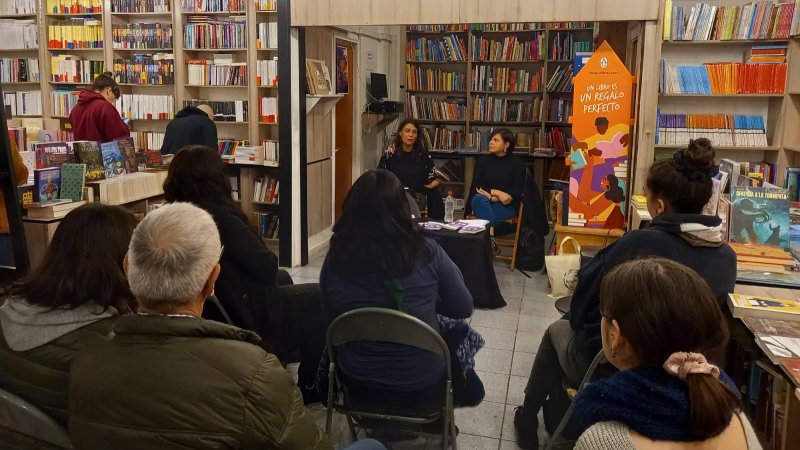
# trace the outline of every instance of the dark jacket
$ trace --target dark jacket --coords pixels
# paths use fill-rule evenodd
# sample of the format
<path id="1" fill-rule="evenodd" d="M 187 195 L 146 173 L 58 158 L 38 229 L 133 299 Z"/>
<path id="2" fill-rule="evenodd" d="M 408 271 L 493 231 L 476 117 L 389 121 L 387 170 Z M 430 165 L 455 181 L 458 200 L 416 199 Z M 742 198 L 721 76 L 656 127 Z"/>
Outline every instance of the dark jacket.
<path id="1" fill-rule="evenodd" d="M 75 140 L 84 140 L 101 142 L 107 142 L 117 139 L 125 138 L 130 136 L 130 127 L 125 124 L 116 108 L 101 95 L 88 89 L 80 91 L 78 102 L 69 115 L 69 119 L 72 126 Z"/>
<path id="2" fill-rule="evenodd" d="M 212 120 L 201 110 L 193 106 L 187 106 L 178 112 L 167 126 L 161 151 L 162 154 L 174 154 L 180 149 L 188 145 L 203 145 L 208 146 L 214 149 L 218 148 L 217 130 L 216 126 Z"/>
<path id="3" fill-rule="evenodd" d="M 265 352 L 257 345 L 258 337 L 250 332 L 212 321 L 186 317 L 131 315 L 118 319 L 114 339 L 86 350 L 74 359 L 70 381 L 70 437 L 76 449 L 213 449 L 226 448 L 249 449 L 332 449 L 331 444 L 304 409 L 302 397 L 293 380 L 274 356 Z"/>
<path id="4" fill-rule="evenodd" d="M 687 214 L 662 214 L 653 219 L 648 229 L 631 231 L 615 242 L 603 249 L 589 262 L 580 269 L 576 288 L 573 294 L 569 316 L 571 327 L 577 334 L 577 342 L 581 345 L 586 356 L 590 359 L 602 348 L 600 330 L 599 293 L 602 280 L 606 273 L 622 262 L 644 256 L 660 256 L 685 265 L 693 269 L 707 281 L 721 306 L 725 305 L 727 294 L 734 291 L 736 276 L 736 256 L 733 250 L 719 238 L 716 242 L 703 243 L 680 231 L 681 224 L 694 223 L 716 228 L 721 222 L 719 217 Z"/>
<path id="5" fill-rule="evenodd" d="M 349 345 L 341 355 L 341 368 L 349 376 L 373 387 L 410 392 L 424 389 L 441 380 L 445 364 L 431 353 L 422 350 L 388 344 L 359 343 Z M 420 257 L 411 275 L 396 279 L 402 288 L 402 310 L 426 323 L 434 329 L 439 330 L 436 313 L 455 319 L 468 318 L 473 312 L 473 299 L 465 285 L 460 271 L 436 242 L 426 238 L 432 257 L 427 262 Z M 375 273 L 366 273 L 356 279 L 343 278 L 332 270 L 330 258 L 326 258 L 320 274 L 320 286 L 326 326 L 342 313 L 364 307 L 383 307 L 398 310 L 397 299 L 391 298 L 386 285 L 386 276 Z"/>

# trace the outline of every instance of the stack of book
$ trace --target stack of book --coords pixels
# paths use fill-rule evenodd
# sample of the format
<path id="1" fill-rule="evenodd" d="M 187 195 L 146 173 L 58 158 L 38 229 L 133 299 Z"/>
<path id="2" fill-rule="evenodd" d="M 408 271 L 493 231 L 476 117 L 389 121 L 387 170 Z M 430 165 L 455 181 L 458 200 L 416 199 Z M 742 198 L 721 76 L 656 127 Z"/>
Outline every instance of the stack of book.
<path id="1" fill-rule="evenodd" d="M 450 61 L 466 61 L 466 48 L 463 39 L 453 34 L 441 38 L 431 39 L 423 37 L 406 41 L 406 61 L 437 61 L 441 62 Z"/>
<path id="2" fill-rule="evenodd" d="M 0 58 L 0 82 L 7 83 L 38 82 L 40 80 L 39 59 L 13 58 Z"/>
<path id="3" fill-rule="evenodd" d="M 26 49 L 36 49 L 38 46 L 38 29 L 36 21 L 32 19 L 9 19 L 7 20 L 0 20 L 0 50 L 7 49 L 15 50 Z"/>
<path id="4" fill-rule="evenodd" d="M 170 12 L 170 0 L 111 0 L 111 4 L 112 12 L 130 13 L 153 12 Z"/>
<path id="5" fill-rule="evenodd" d="M 441 127 L 427 128 L 429 127 L 422 127 L 422 137 L 427 145 L 427 148 L 431 151 L 454 151 L 463 148 L 465 144 L 465 132 L 462 128 L 458 130 Z"/>
<path id="6" fill-rule="evenodd" d="M 65 217 L 70 212 L 80 206 L 84 205 L 86 201 L 73 201 L 69 199 L 56 199 L 51 201 L 39 202 L 35 202 L 25 205 L 28 219 L 56 219 Z"/>
<path id="7" fill-rule="evenodd" d="M 104 72 L 104 62 L 101 60 L 88 60 L 75 55 L 64 54 L 60 55 L 53 55 L 51 58 L 51 72 L 52 76 L 51 81 L 58 83 L 84 83 L 89 84 L 93 82 L 96 77 Z"/>
<path id="8" fill-rule="evenodd" d="M 154 54 L 135 54 L 128 58 L 114 60 L 114 75 L 117 82 L 123 84 L 146 85 L 169 85 L 174 84 L 175 79 L 174 60 L 174 54 L 156 53 Z"/>
<path id="9" fill-rule="evenodd" d="M 527 100 L 518 100 L 503 98 L 499 98 L 488 95 L 472 96 L 471 120 L 486 122 L 527 122 L 540 121 L 542 104 L 541 97 L 534 97 L 533 101 Z"/>
<path id="10" fill-rule="evenodd" d="M 184 101 L 184 106 L 198 106 L 202 104 L 208 104 L 212 109 L 214 113 L 213 121 L 224 122 L 244 122 L 248 120 L 248 102 L 245 100 L 221 101 L 211 101 L 204 99 L 192 99 Z"/>
<path id="11" fill-rule="evenodd" d="M 502 41 L 495 41 L 471 34 L 470 40 L 471 47 L 471 59 L 474 61 L 540 61 L 544 59 L 545 40 L 545 34 L 542 32 L 536 32 L 531 40 L 522 41 L 516 36 L 508 36 Z"/>
<path id="12" fill-rule="evenodd" d="M 705 137 L 710 139 L 715 146 L 747 147 L 764 147 L 768 145 L 766 134 L 764 116 L 758 116 L 717 114 L 663 114 L 658 112 L 658 126 L 656 134 L 656 144 L 685 146 L 690 140 Z"/>
<path id="13" fill-rule="evenodd" d="M 240 146 L 248 146 L 250 141 L 244 140 L 240 140 L 222 139 L 218 141 L 218 151 L 224 160 L 233 160 L 236 153 L 237 148 Z"/>
<path id="14" fill-rule="evenodd" d="M 278 123 L 278 101 L 277 97 L 259 97 L 259 121 L 263 123 Z"/>
<path id="15" fill-rule="evenodd" d="M 546 89 L 549 92 L 571 92 L 573 89 L 573 65 L 567 66 L 559 65 L 551 76 L 549 81 L 547 82 Z"/>
<path id="16" fill-rule="evenodd" d="M 670 28 L 665 30 L 665 40 L 708 40 L 785 39 L 789 37 L 796 6 L 793 2 L 783 3 L 774 3 L 770 1 L 761 1 L 742 5 L 726 6 L 698 3 L 694 6 L 672 5 L 672 1 L 668 0 L 665 6 L 666 23 L 671 23 Z"/>
<path id="17" fill-rule="evenodd" d="M 466 107 L 464 98 L 456 98 L 448 97 L 444 99 L 417 96 L 412 94 L 406 94 L 406 101 L 405 105 L 406 111 L 406 115 L 417 119 L 432 120 L 464 121 L 465 115 Z"/>
<path id="18" fill-rule="evenodd" d="M 56 21 L 48 26 L 48 47 L 52 49 L 86 49 L 93 48 L 100 49 L 104 47 L 103 25 L 101 21 L 93 18 L 68 18 L 70 19 Z"/>
<path id="19" fill-rule="evenodd" d="M 117 103 L 117 109 L 122 117 L 137 120 L 169 120 L 173 118 L 175 108 L 174 97 L 170 95 L 125 94 L 122 94 Z"/>
<path id="20" fill-rule="evenodd" d="M 103 12 L 103 0 L 47 0 L 45 12 L 55 14 L 78 14 L 99 13 Z"/>
<path id="21" fill-rule="evenodd" d="M 406 66 L 406 87 L 408 90 L 431 91 L 464 91 L 466 88 L 465 79 L 466 77 L 464 73 L 454 72 L 438 69 L 425 68 L 408 64 Z"/>
<path id="22" fill-rule="evenodd" d="M 671 65 L 662 60 L 662 66 L 660 84 L 660 92 L 671 94 L 780 94 L 784 92 L 787 69 L 787 65 L 783 63 L 709 63 L 702 65 Z"/>
<path id="23" fill-rule="evenodd" d="M 755 45 L 746 53 L 746 63 L 785 63 L 787 54 L 788 44 L 774 44 L 770 45 Z"/>
<path id="24" fill-rule="evenodd" d="M 743 271 L 748 270 L 760 272 L 772 272 L 781 273 L 800 269 L 800 263 L 788 252 L 779 247 L 731 242 L 729 244 L 736 253 L 737 257 L 737 270 Z M 733 215 L 731 219 L 736 219 Z"/>
<path id="25" fill-rule="evenodd" d="M 491 65 L 477 65 L 473 67 L 471 74 L 472 78 L 472 91 L 515 93 L 537 92 L 542 90 L 543 65 L 538 71 L 534 72 L 506 67 L 499 67 Z"/>

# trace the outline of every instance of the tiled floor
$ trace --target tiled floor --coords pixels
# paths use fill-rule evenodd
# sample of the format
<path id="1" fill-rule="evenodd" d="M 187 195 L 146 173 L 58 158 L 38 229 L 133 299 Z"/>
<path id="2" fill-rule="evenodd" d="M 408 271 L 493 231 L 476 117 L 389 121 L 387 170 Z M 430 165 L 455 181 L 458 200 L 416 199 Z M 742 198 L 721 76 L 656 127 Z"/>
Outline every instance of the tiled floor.
<path id="1" fill-rule="evenodd" d="M 456 409 L 456 423 L 460 430 L 458 438 L 459 449 L 497 450 L 516 449 L 513 422 L 514 408 L 522 403 L 525 387 L 536 350 L 547 326 L 560 317 L 548 295 L 547 278 L 539 272 L 529 273 L 530 279 L 518 271 L 510 272 L 507 264 L 498 262 L 495 268 L 501 290 L 508 305 L 499 310 L 476 310 L 470 320 L 470 325 L 484 337 L 487 345 L 477 354 L 476 369 L 485 386 L 487 396 L 478 407 Z M 309 266 L 289 270 L 296 283 L 318 281 L 320 267 L 325 254 L 317 256 Z M 336 420 L 332 438 L 338 447 L 349 442 L 349 435 L 344 420 Z M 405 448 L 436 448 L 430 441 L 414 442 L 401 446 Z M 324 409 L 316 405 L 312 410 L 320 425 L 324 428 Z M 542 435 L 539 442 L 544 443 L 546 435 Z"/>

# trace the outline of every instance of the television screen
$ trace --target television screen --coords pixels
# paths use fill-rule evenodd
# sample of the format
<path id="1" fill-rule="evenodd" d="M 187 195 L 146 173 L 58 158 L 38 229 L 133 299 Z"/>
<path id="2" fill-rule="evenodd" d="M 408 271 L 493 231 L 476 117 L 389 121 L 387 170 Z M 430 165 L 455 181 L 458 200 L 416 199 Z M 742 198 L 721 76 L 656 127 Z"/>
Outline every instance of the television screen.
<path id="1" fill-rule="evenodd" d="M 388 92 L 386 74 L 371 72 L 370 93 L 375 99 L 384 99 L 388 97 Z"/>

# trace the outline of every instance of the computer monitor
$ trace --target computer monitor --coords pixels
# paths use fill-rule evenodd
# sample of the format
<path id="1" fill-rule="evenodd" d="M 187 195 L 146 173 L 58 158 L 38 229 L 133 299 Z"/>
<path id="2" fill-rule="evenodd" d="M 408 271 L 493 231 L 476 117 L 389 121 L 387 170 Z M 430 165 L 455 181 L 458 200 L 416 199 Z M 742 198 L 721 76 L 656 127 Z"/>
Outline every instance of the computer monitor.
<path id="1" fill-rule="evenodd" d="M 387 81 L 386 74 L 372 72 L 370 82 L 370 93 L 373 98 L 379 100 L 383 99 L 388 98 L 388 94 Z"/>

